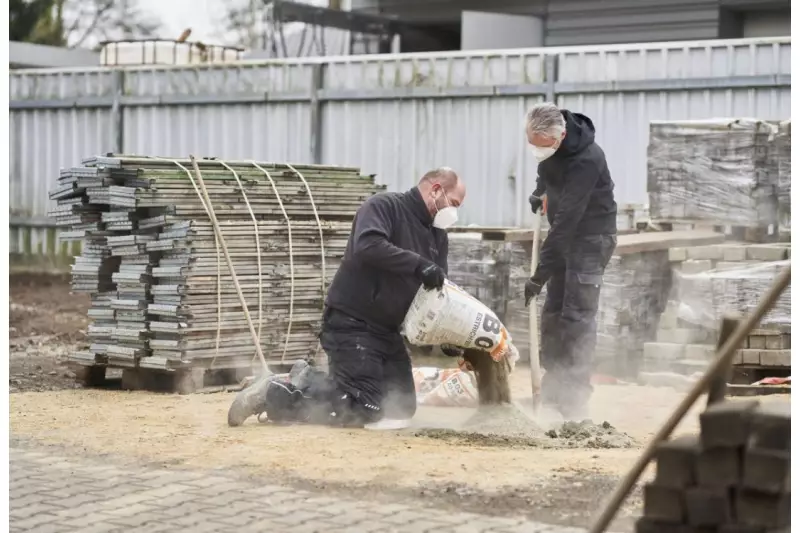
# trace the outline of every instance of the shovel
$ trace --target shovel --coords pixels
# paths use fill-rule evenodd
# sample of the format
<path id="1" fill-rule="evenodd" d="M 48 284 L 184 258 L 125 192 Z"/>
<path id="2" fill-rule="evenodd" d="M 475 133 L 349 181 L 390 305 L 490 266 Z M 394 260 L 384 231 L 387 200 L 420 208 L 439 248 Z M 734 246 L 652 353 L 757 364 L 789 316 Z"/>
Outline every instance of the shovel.
<path id="1" fill-rule="evenodd" d="M 541 403 L 541 389 L 542 377 L 540 365 L 539 324 L 538 308 L 535 297 L 530 303 L 529 310 L 529 337 L 531 378 L 533 405 L 533 411 L 534 415 L 538 415 L 539 410 Z M 531 277 L 535 274 L 538 263 L 539 247 L 541 231 L 541 207 L 534 215 L 533 236 L 531 262 Z"/>

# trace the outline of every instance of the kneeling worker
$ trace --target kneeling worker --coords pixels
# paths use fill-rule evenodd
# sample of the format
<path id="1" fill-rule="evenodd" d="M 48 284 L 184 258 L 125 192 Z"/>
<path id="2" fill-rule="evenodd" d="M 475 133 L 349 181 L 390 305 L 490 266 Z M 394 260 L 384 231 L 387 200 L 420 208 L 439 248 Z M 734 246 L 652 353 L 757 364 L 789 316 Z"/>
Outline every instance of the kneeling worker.
<path id="1" fill-rule="evenodd" d="M 440 168 L 426 173 L 415 187 L 404 193 L 379 193 L 369 198 L 357 211 L 342 263 L 328 290 L 320 339 L 329 361 L 329 375 L 300 363 L 293 370 L 291 384 L 265 378 L 239 393 L 229 412 L 229 425 L 240 425 L 248 416 L 265 412 L 273 421 L 323 423 L 351 427 L 398 428 L 407 426 L 416 411 L 416 396 L 410 359 L 400 332 L 400 327 L 420 286 L 429 290 L 442 288 L 447 272 L 448 237 L 445 230 L 455 222 L 466 192 L 464 184 L 452 169 Z M 447 355 L 459 355 L 458 350 L 445 348 Z"/>

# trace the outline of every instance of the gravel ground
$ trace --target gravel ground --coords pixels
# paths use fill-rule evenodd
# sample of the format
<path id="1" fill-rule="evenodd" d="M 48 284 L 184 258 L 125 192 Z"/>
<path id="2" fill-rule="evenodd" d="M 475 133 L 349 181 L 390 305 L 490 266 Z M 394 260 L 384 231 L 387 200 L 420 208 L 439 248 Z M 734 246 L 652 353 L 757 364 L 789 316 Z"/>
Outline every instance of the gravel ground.
<path id="1" fill-rule="evenodd" d="M 64 390 L 78 387 L 74 373 L 63 364 L 67 355 L 81 346 L 86 340 L 88 296 L 81 294 L 70 294 L 68 277 L 43 274 L 11 274 L 10 279 L 10 319 L 9 386 L 11 392 Z"/>

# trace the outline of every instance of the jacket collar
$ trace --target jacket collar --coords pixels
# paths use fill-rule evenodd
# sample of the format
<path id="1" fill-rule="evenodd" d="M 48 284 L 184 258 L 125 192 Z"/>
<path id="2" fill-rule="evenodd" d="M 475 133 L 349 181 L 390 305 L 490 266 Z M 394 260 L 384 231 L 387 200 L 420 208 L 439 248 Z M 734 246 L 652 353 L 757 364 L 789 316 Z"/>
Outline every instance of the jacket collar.
<path id="1" fill-rule="evenodd" d="M 426 226 L 431 226 L 433 222 L 433 218 L 430 213 L 417 186 L 413 188 L 404 193 L 404 200 L 418 219 Z"/>

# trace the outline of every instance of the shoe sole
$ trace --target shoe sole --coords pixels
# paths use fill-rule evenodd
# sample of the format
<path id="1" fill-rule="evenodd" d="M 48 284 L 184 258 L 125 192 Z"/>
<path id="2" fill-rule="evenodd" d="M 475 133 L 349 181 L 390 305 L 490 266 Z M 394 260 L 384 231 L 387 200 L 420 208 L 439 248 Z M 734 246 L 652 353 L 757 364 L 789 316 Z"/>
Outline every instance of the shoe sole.
<path id="1" fill-rule="evenodd" d="M 266 389 L 270 380 L 268 379 L 258 380 L 237 394 L 228 411 L 228 425 L 231 427 L 241 426 L 250 416 L 258 414 L 258 407 L 259 401 L 266 403 Z"/>

